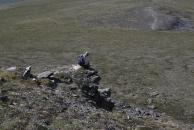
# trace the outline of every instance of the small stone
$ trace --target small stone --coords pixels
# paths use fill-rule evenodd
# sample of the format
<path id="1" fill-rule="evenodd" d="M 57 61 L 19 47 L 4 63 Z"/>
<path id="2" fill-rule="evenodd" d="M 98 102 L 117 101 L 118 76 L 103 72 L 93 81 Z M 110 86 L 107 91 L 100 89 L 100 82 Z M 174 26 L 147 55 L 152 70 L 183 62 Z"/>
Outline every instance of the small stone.
<path id="1" fill-rule="evenodd" d="M 21 103 L 20 106 L 20 107 L 24 107 L 25 105 Z"/>
<path id="2" fill-rule="evenodd" d="M 55 94 L 59 95 L 60 94 L 60 90 L 56 89 L 58 90 L 55 90 Z"/>
<path id="3" fill-rule="evenodd" d="M 69 70 L 73 71 L 76 71 L 82 68 L 81 66 L 77 64 L 78 65 L 72 65 L 71 69 Z"/>
<path id="4" fill-rule="evenodd" d="M 1 94 L 0 92 L 0 100 L 3 102 L 7 102 L 9 100 L 7 95 Z"/>
<path id="5" fill-rule="evenodd" d="M 135 111 L 139 114 L 143 113 L 142 112 L 142 110 L 141 109 L 137 107 L 136 109 L 135 107 Z"/>
<path id="6" fill-rule="evenodd" d="M 7 80 L 5 78 L 1 77 L 0 78 L 0 84 L 3 83 L 5 83 Z"/>
<path id="7" fill-rule="evenodd" d="M 101 77 L 97 75 L 90 77 L 90 81 L 93 83 L 97 83 L 98 84 L 101 79 Z"/>
<path id="8" fill-rule="evenodd" d="M 149 98 L 148 97 L 147 102 L 148 104 L 152 104 L 153 103 L 153 99 Z"/>
<path id="9" fill-rule="evenodd" d="M 52 87 L 50 88 L 55 89 L 57 86 L 57 82 L 56 84 L 55 80 L 49 80 L 48 87 Z"/>
<path id="10" fill-rule="evenodd" d="M 112 109 L 113 109 L 115 105 L 114 100 L 113 102 L 111 98 L 106 98 L 103 100 L 105 100 L 103 108 L 105 108 L 107 110 L 112 111 Z"/>
<path id="11" fill-rule="evenodd" d="M 17 67 L 15 66 L 13 67 L 8 68 L 5 70 L 10 71 L 16 71 Z"/>
<path id="12" fill-rule="evenodd" d="M 150 93 L 151 98 L 152 97 L 155 97 L 159 95 L 159 93 L 157 92 L 154 92 Z"/>
<path id="13" fill-rule="evenodd" d="M 90 84 L 88 88 L 91 89 L 95 89 L 96 91 L 99 87 L 99 85 L 95 84 Z"/>
<path id="14" fill-rule="evenodd" d="M 91 90 L 87 91 L 87 95 L 91 97 L 93 97 L 97 95 L 98 94 L 97 89 L 89 89 Z"/>
<path id="15" fill-rule="evenodd" d="M 12 104 L 15 106 L 18 104 L 14 102 Z"/>
<path id="16" fill-rule="evenodd" d="M 152 130 L 152 128 L 147 126 L 138 126 L 134 129 L 137 130 Z"/>
<path id="17" fill-rule="evenodd" d="M 61 112 L 65 112 L 68 108 L 68 106 L 62 106 Z"/>
<path id="18" fill-rule="evenodd" d="M 52 76 L 53 74 L 54 73 L 50 71 L 46 71 L 44 72 L 43 72 L 37 75 L 38 80 L 39 79 L 44 78 L 48 78 Z"/>
<path id="19" fill-rule="evenodd" d="M 91 84 L 87 85 L 83 85 L 81 89 L 83 92 L 88 93 L 92 91 L 93 92 L 95 92 L 95 95 L 97 93 L 98 85 L 94 84 Z"/>
<path id="20" fill-rule="evenodd" d="M 103 89 L 98 89 L 98 91 L 102 97 L 106 98 L 111 96 L 111 89 L 110 88 L 107 88 Z"/>
<path id="21" fill-rule="evenodd" d="M 148 108 L 152 109 L 156 109 L 156 107 L 153 103 L 153 105 L 149 105 Z"/>
<path id="22" fill-rule="evenodd" d="M 20 94 L 16 92 L 10 92 L 10 94 L 15 96 L 19 96 Z"/>
<path id="23" fill-rule="evenodd" d="M 70 90 L 77 90 L 79 88 L 76 86 L 72 86 L 71 85 Z"/>
<path id="24" fill-rule="evenodd" d="M 36 78 L 32 78 L 32 81 L 37 81 L 37 79 Z"/>
<path id="25" fill-rule="evenodd" d="M 37 130 L 49 130 L 45 125 L 37 124 Z"/>
<path id="26" fill-rule="evenodd" d="M 76 97 L 80 97 L 78 95 L 74 94 L 72 94 L 72 96 L 78 98 Z"/>
<path id="27" fill-rule="evenodd" d="M 46 111 L 42 111 L 42 115 L 45 116 L 49 116 L 49 112 Z"/>
<path id="28" fill-rule="evenodd" d="M 74 81 L 72 79 L 68 78 L 64 81 L 64 82 L 68 84 L 70 84 Z"/>
<path id="29" fill-rule="evenodd" d="M 98 73 L 96 70 L 86 70 L 85 72 L 88 77 L 95 75 Z"/>

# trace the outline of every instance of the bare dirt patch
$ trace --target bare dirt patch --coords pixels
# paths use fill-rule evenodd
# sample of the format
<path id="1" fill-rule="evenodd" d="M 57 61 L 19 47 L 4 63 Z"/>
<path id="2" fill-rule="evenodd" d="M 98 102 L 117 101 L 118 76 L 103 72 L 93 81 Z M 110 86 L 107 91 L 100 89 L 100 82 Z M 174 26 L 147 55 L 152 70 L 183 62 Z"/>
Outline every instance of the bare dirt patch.
<path id="1" fill-rule="evenodd" d="M 86 18 L 82 18 L 82 23 L 86 26 L 108 27 L 125 28 L 129 29 L 146 30 L 166 30 L 187 31 L 194 31 L 194 27 L 192 22 L 189 18 L 189 16 L 183 13 L 165 8 L 147 7 L 136 7 L 132 9 L 118 10 L 114 12 L 107 12 L 99 14 L 98 15 Z"/>

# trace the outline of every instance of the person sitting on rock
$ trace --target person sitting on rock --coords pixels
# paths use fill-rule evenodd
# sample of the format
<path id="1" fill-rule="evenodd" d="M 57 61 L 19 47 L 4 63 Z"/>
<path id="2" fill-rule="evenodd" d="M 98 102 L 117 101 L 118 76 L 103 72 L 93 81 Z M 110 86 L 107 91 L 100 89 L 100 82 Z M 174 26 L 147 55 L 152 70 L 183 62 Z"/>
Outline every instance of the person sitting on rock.
<path id="1" fill-rule="evenodd" d="M 87 56 L 89 56 L 89 53 L 87 52 L 83 53 L 85 54 L 80 54 L 77 60 L 77 64 L 78 64 L 83 67 L 85 68 L 89 68 L 90 66 L 88 59 L 87 61 Z"/>

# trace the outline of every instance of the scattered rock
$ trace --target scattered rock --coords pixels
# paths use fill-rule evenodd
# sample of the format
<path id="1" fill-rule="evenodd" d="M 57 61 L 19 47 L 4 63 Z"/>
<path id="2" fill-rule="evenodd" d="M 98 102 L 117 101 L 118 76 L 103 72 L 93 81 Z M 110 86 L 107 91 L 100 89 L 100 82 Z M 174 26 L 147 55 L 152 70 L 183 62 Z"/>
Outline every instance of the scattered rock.
<path id="1" fill-rule="evenodd" d="M 118 110 L 123 112 L 126 113 L 128 119 L 133 118 L 138 118 L 136 119 L 141 118 L 150 118 L 150 117 L 155 119 L 157 120 L 160 116 L 161 118 L 161 114 L 157 112 L 156 113 L 153 109 L 141 107 L 137 106 L 131 105 L 130 106 L 122 103 L 120 105 L 119 102 L 116 106 L 116 110 L 117 108 Z"/>
<path id="2" fill-rule="evenodd" d="M 85 68 L 75 65 L 76 66 L 73 70 L 70 68 L 64 71 L 58 71 L 53 74 L 54 71 L 47 71 L 40 74 L 36 77 L 29 79 L 30 82 L 32 80 L 45 87 L 37 87 L 36 85 L 30 88 L 26 87 L 22 87 L 22 89 L 25 89 L 25 92 L 21 91 L 17 91 L 17 88 L 6 90 L 8 93 L 0 91 L 0 102 L 5 102 L 9 101 L 8 106 L 12 109 L 14 113 L 10 113 L 17 116 L 16 114 L 26 115 L 25 119 L 29 119 L 33 125 L 37 123 L 40 124 L 35 127 L 39 130 L 47 130 L 49 125 L 52 124 L 52 119 L 58 118 L 65 119 L 70 118 L 77 119 L 83 119 L 92 113 L 92 120 L 96 120 L 94 114 L 99 113 L 97 114 L 102 115 L 98 117 L 104 119 L 105 117 L 106 127 L 103 128 L 112 129 L 120 129 L 114 124 L 117 116 L 113 114 L 124 114 L 121 118 L 126 120 L 128 124 L 128 120 L 135 119 L 144 118 L 161 119 L 159 113 L 154 112 L 155 106 L 151 104 L 153 104 L 152 97 L 158 96 L 158 92 L 149 93 L 151 97 L 147 100 L 149 105 L 147 108 L 145 108 L 129 105 L 124 104 L 119 107 L 111 97 L 111 88 L 103 88 L 100 83 L 100 76 L 98 75 L 98 71 L 93 68 Z M 106 110 L 111 111 L 116 107 L 116 113 L 112 113 L 114 118 L 110 119 L 108 114 L 108 120 L 104 115 L 104 111 L 107 115 L 108 112 L 96 108 L 102 108 Z M 23 75 L 27 80 L 31 73 L 31 67 L 27 67 Z M 67 85 L 65 80 L 72 80 L 71 85 Z M 146 129 L 150 127 L 138 127 L 135 129 Z M 3 78 L 0 78 L 0 82 L 4 80 Z M 89 118 L 83 121 L 88 121 Z M 118 115 L 119 119 L 120 121 L 120 115 Z M 18 109 L 20 111 L 14 111 Z M 33 83 L 29 85 L 34 85 Z M 127 119 L 124 117 L 127 116 Z M 111 120 L 112 122 L 108 122 Z"/>

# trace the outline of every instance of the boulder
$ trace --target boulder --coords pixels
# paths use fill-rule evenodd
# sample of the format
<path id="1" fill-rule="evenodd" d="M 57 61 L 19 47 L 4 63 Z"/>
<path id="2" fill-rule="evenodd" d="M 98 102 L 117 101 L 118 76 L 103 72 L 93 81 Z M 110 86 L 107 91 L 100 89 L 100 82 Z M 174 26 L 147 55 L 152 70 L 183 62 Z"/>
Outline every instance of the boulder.
<path id="1" fill-rule="evenodd" d="M 22 78 L 25 79 L 30 78 L 32 76 L 31 71 L 31 66 L 27 66 L 29 67 L 26 67 L 22 75 Z"/>
<path id="2" fill-rule="evenodd" d="M 83 53 L 85 54 L 81 54 L 78 56 L 77 63 L 77 64 L 83 67 L 84 68 L 89 68 L 90 66 L 90 64 L 88 60 L 87 59 L 88 55 L 89 57 L 89 53 L 87 52 Z"/>
<path id="3" fill-rule="evenodd" d="M 46 72 L 39 73 L 37 76 L 38 79 L 47 78 L 51 77 L 53 74 L 53 72 L 51 71 L 44 71 Z"/>

